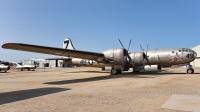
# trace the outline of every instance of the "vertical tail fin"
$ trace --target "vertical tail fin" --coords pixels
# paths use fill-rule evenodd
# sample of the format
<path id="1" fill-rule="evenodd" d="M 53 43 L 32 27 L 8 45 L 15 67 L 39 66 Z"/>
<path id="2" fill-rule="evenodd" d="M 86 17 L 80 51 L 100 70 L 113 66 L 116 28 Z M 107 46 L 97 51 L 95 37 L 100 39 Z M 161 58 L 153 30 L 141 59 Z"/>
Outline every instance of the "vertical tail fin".
<path id="1" fill-rule="evenodd" d="M 63 49 L 68 49 L 75 50 L 75 49 L 70 38 L 66 38 L 63 43 Z"/>
<path id="2" fill-rule="evenodd" d="M 21 66 L 22 65 L 20 65 L 16 62 L 12 62 L 14 66 L 14 68 Z"/>

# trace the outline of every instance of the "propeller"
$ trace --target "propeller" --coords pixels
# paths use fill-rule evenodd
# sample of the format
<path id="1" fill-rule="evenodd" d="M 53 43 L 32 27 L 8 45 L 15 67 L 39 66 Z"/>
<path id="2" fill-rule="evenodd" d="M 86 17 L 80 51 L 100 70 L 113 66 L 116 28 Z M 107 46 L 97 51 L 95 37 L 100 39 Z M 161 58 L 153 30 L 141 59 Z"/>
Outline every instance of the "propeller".
<path id="1" fill-rule="evenodd" d="M 127 57 L 129 59 L 129 63 L 133 65 L 134 63 L 131 58 L 128 52 L 129 50 L 129 49 L 132 39 L 131 39 L 129 43 L 128 50 L 125 49 L 122 43 L 119 38 L 118 39 L 120 43 L 124 49 L 124 59 L 122 64 L 122 68 L 123 70 L 127 61 Z"/>
<path id="2" fill-rule="evenodd" d="M 147 50 L 145 54 L 144 50 L 140 44 L 140 46 L 143 52 L 143 69 L 146 70 L 144 69 L 146 62 L 147 62 L 151 68 L 150 62 L 149 64 L 149 60 L 147 54 L 149 43 L 147 46 Z"/>

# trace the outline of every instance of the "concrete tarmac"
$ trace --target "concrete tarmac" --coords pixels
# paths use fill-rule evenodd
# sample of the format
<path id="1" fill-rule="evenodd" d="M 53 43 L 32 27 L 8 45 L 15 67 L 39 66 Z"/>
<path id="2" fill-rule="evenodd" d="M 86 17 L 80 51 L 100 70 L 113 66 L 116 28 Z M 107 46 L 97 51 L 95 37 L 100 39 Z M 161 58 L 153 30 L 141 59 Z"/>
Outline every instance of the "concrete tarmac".
<path id="1" fill-rule="evenodd" d="M 83 67 L 79 68 L 56 68 L 36 69 L 36 71 L 23 71 L 11 70 L 6 73 L 0 73 L 0 112 L 25 112 L 29 111 L 40 112 L 56 112 L 54 111 L 63 112 L 108 112 L 142 112 L 146 111 L 151 112 L 182 112 L 177 110 L 163 109 L 161 106 L 170 98 L 172 94 L 189 95 L 196 95 L 200 96 L 200 69 L 195 67 L 195 74 L 186 74 L 186 68 L 165 69 L 160 72 L 144 72 L 138 73 L 124 72 L 119 75 L 110 75 L 110 72 L 105 72 L 98 68 Z"/>

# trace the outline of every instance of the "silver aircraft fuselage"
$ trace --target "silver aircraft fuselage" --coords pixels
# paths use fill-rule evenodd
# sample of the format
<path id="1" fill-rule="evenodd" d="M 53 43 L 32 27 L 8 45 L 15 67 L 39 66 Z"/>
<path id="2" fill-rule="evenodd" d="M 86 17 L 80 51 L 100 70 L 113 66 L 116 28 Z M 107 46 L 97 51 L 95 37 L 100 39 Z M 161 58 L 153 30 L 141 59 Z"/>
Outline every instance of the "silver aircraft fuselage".
<path id="1" fill-rule="evenodd" d="M 172 49 L 168 49 L 152 50 L 148 51 L 147 54 L 149 61 L 149 65 L 170 66 L 173 65 L 183 64 L 188 63 L 194 60 L 197 55 L 196 52 L 190 49 L 184 48 L 170 48 Z M 118 49 L 112 49 L 104 51 L 105 58 L 109 60 L 108 61 L 107 63 L 98 62 L 93 60 L 82 59 L 78 58 L 72 58 L 72 59 L 67 61 L 63 60 L 63 63 L 70 64 L 85 66 L 98 67 L 102 67 L 100 68 L 107 66 L 121 65 L 121 64 L 123 60 L 123 53 L 119 53 L 124 51 L 120 48 Z M 134 63 L 133 67 L 134 66 L 139 66 L 143 65 L 143 52 L 131 52 L 129 54 Z M 145 64 L 148 65 L 148 63 Z"/>

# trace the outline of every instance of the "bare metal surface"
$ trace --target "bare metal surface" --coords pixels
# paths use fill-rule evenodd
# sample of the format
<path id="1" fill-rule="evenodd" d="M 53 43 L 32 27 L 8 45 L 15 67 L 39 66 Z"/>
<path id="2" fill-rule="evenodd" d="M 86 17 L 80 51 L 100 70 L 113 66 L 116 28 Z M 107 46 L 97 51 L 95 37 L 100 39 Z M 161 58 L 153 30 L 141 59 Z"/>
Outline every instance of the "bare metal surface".
<path id="1" fill-rule="evenodd" d="M 119 75 L 110 75 L 109 76 L 110 72 L 103 72 L 98 68 L 89 68 L 84 67 L 80 68 L 56 68 L 36 69 L 36 71 L 25 71 L 9 70 L 9 73 L 0 73 L 0 112 L 25 112 L 29 111 L 44 112 L 52 112 L 56 111 L 63 112 L 95 112 L 102 112 L 106 111 L 115 112 L 183 112 L 179 110 L 167 109 L 162 108 L 162 105 L 170 98 L 172 94 L 189 95 L 195 95 L 200 96 L 200 68 L 195 68 L 195 74 L 185 74 L 186 68 L 164 69 L 164 71 L 160 72 L 133 73 L 125 72 Z"/>

